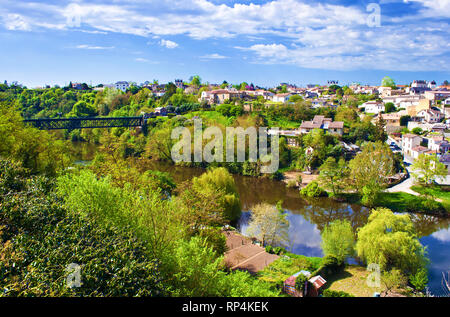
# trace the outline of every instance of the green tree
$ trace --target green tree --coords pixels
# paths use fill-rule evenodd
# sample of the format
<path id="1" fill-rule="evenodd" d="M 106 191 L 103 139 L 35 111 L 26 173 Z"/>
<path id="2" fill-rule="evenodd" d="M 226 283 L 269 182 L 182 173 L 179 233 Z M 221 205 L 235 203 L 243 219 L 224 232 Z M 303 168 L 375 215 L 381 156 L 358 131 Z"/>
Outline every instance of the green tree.
<path id="1" fill-rule="evenodd" d="M 347 258 L 353 256 L 355 253 L 355 236 L 352 228 L 350 222 L 343 220 L 338 220 L 326 226 L 325 227 L 321 234 L 322 240 L 322 248 L 325 255 L 331 255 L 335 257 L 343 264 Z"/>
<path id="2" fill-rule="evenodd" d="M 357 237 L 356 249 L 358 257 L 366 263 L 374 263 L 379 265 L 381 270 L 386 271 L 398 269 L 406 275 L 414 274 L 425 267 L 427 263 L 427 259 L 425 255 L 426 251 L 419 241 L 414 225 L 408 214 L 400 215 L 394 214 L 391 210 L 383 208 L 373 210 L 366 225 L 358 230 Z"/>
<path id="3" fill-rule="evenodd" d="M 190 85 L 195 87 L 197 88 L 201 86 L 201 80 L 200 76 L 196 75 L 191 77 Z"/>
<path id="4" fill-rule="evenodd" d="M 382 79 L 382 81 L 381 86 L 384 87 L 390 87 L 394 89 L 395 87 L 396 89 L 396 85 L 394 80 L 390 77 L 387 76 Z"/>
<path id="5" fill-rule="evenodd" d="M 447 168 L 444 164 L 440 162 L 438 157 L 434 155 L 430 155 L 420 154 L 418 158 L 414 162 L 412 166 L 413 174 L 414 178 L 422 184 L 427 186 L 431 184 L 436 179 L 444 180 L 447 175 Z"/>
<path id="6" fill-rule="evenodd" d="M 212 169 L 203 174 L 199 177 L 194 178 L 192 182 L 194 189 L 200 192 L 220 192 L 219 205 L 224 206 L 224 218 L 230 221 L 234 221 L 238 219 L 241 213 L 241 205 L 236 185 L 232 176 L 226 169 L 221 167 Z"/>
<path id="7" fill-rule="evenodd" d="M 250 209 L 252 211 L 248 229 L 248 234 L 257 238 L 262 242 L 263 246 L 267 244 L 274 246 L 286 246 L 289 242 L 288 232 L 289 228 L 289 222 L 287 218 L 287 214 L 283 211 L 267 203 L 263 203 L 254 206 Z"/>
<path id="8" fill-rule="evenodd" d="M 325 162 L 319 169 L 320 173 L 319 178 L 319 183 L 326 189 L 331 189 L 334 196 L 338 195 L 346 185 L 345 180 L 348 175 L 348 167 L 344 159 L 340 159 L 337 163 L 335 157 L 329 157 Z"/>
<path id="9" fill-rule="evenodd" d="M 394 103 L 390 102 L 389 102 L 385 104 L 385 113 L 388 113 L 395 112 L 396 108 Z"/>
<path id="10" fill-rule="evenodd" d="M 194 237 L 187 241 L 181 240 L 177 245 L 175 250 L 176 272 L 173 276 L 175 286 L 173 292 L 173 296 L 194 297 L 217 296 L 220 290 L 218 288 L 218 279 L 224 275 L 221 271 L 221 265 L 223 257 L 218 256 L 216 252 L 207 244 L 206 240 L 199 237 Z"/>
<path id="11" fill-rule="evenodd" d="M 376 201 L 377 195 L 385 189 L 389 183 L 388 177 L 394 174 L 394 160 L 392 152 L 386 144 L 379 142 L 375 143 L 369 143 L 364 146 L 361 153 L 357 154 L 355 158 L 349 162 L 350 174 L 350 181 L 353 186 L 363 197 L 363 202 L 368 205 L 371 205 Z"/>

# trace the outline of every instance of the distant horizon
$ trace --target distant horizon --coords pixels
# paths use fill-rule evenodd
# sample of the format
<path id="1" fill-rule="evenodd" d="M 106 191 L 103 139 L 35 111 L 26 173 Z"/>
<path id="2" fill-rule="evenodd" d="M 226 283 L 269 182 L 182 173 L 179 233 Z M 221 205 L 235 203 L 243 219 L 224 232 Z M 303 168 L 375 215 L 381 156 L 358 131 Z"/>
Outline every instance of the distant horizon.
<path id="1" fill-rule="evenodd" d="M 15 82 L 29 89 L 42 88 L 49 86 L 52 88 L 56 86 L 63 87 L 67 87 L 71 83 L 84 83 L 92 87 L 96 87 L 99 85 L 114 85 L 115 83 L 120 81 L 133 82 L 139 85 L 143 84 L 147 81 L 151 83 L 155 79 L 141 81 L 121 79 L 109 82 L 97 82 L 72 80 L 64 81 L 64 83 L 48 83 L 40 85 L 28 85 L 25 83 L 15 80 L 9 80 L 5 79 L 0 82 L 2 83 L 6 82 L 10 85 Z M 239 82 L 232 82 L 225 79 L 219 82 L 213 82 L 202 79 L 202 84 L 221 85 L 225 80 L 231 85 L 236 85 L 246 81 L 249 85 L 253 84 L 255 87 L 268 88 L 274 88 L 278 86 L 282 83 L 293 85 L 299 88 L 306 88 L 307 85 L 315 85 L 324 86 L 328 84 L 328 80 L 337 80 L 335 79 L 330 79 L 319 82 L 315 82 L 299 84 L 294 82 L 287 81 L 283 81 L 270 85 L 264 85 L 246 80 Z M 445 80 L 450 81 L 449 79 L 444 79 L 440 81 L 433 79 L 414 78 L 408 82 L 401 83 L 396 81 L 396 85 L 410 85 L 415 80 L 423 80 L 427 82 L 435 81 L 437 86 L 443 85 Z M 342 86 L 349 86 L 352 84 L 359 84 L 363 86 L 381 86 L 381 78 L 379 83 L 367 83 L 356 81 L 342 83 L 338 81 L 337 85 Z M 189 78 L 185 79 L 176 76 L 174 79 L 166 81 L 162 81 L 155 78 L 161 84 L 175 83 L 175 79 L 181 79 L 184 83 L 189 82 Z"/>

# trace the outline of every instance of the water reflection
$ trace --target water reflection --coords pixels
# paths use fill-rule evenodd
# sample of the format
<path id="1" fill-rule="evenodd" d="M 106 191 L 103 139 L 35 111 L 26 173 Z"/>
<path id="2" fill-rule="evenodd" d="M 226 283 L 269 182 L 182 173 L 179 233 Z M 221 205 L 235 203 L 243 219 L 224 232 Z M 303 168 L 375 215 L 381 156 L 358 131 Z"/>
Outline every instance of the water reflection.
<path id="1" fill-rule="evenodd" d="M 275 205 L 279 201 L 283 201 L 282 206 L 288 213 L 288 218 L 291 224 L 289 234 L 291 242 L 290 249 L 293 253 L 302 254 L 308 256 L 322 256 L 320 233 L 326 225 L 338 219 L 349 221 L 355 231 L 366 224 L 370 213 L 369 209 L 361 206 L 338 202 L 328 199 L 317 199 L 306 201 L 299 196 L 298 190 L 287 188 L 283 183 L 263 178 L 256 178 L 234 175 L 235 180 L 239 193 L 243 209 L 242 217 L 238 223 L 238 228 L 245 234 L 250 216 L 250 210 L 253 205 L 264 202 Z M 432 293 L 437 295 L 442 294 L 440 285 L 443 271 L 450 271 L 450 219 L 441 218 L 429 215 L 419 214 L 409 214 L 416 228 L 422 244 L 427 247 L 429 257 L 431 261 L 429 268 L 429 286 Z M 177 183 L 189 180 L 202 174 L 206 170 L 199 168 L 187 168 L 175 166 L 171 164 L 158 162 L 148 162 L 147 168 L 167 172 L 172 176 Z M 95 153 L 91 147 L 87 146 L 79 151 L 85 154 Z M 82 157 L 82 160 L 93 159 L 88 157 Z"/>

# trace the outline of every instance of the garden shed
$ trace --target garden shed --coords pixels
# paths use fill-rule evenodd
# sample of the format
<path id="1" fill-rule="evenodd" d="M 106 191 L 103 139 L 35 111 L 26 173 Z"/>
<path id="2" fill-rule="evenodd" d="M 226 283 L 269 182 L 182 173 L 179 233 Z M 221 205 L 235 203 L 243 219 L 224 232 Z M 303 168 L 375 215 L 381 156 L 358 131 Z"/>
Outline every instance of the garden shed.
<path id="1" fill-rule="evenodd" d="M 306 271 L 300 271 L 291 276 L 283 282 L 283 290 L 285 293 L 290 295 L 294 297 L 303 297 L 304 295 L 303 293 L 298 290 L 297 290 L 295 286 L 297 277 L 301 274 L 302 274 L 309 278 L 311 274 L 310 272 Z M 307 292 L 307 286 L 306 286 L 304 294 L 305 293 Z"/>

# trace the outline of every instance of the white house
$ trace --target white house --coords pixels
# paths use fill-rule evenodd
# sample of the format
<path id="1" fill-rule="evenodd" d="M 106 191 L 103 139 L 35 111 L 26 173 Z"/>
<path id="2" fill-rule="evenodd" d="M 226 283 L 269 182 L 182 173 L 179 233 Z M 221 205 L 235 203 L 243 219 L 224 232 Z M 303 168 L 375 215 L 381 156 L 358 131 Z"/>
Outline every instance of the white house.
<path id="1" fill-rule="evenodd" d="M 284 93 L 282 94 L 277 94 L 272 97 L 272 101 L 275 102 L 280 102 L 284 103 L 288 101 L 292 95 L 293 94 L 288 93 Z"/>
<path id="2" fill-rule="evenodd" d="M 364 108 L 365 113 L 378 114 L 385 111 L 385 108 L 384 103 L 376 101 L 369 101 L 359 106 L 360 109 Z"/>
<path id="3" fill-rule="evenodd" d="M 432 109 L 428 109 L 426 110 L 422 110 L 417 113 L 416 117 L 419 118 L 422 122 L 431 123 L 437 123 L 441 121 L 444 117 L 445 115 L 439 111 L 437 110 Z"/>
<path id="4" fill-rule="evenodd" d="M 413 156 L 413 149 L 419 146 L 422 140 L 420 136 L 412 134 L 406 134 L 402 136 L 402 150 L 404 154 L 409 154 L 407 155 Z"/>
<path id="5" fill-rule="evenodd" d="M 431 151 L 435 151 L 437 153 L 445 153 L 449 152 L 450 148 L 450 143 L 446 140 L 445 139 L 443 135 L 439 136 L 434 136 L 428 139 L 428 147 Z"/>
<path id="6" fill-rule="evenodd" d="M 130 85 L 129 84 L 128 82 L 124 81 L 119 81 L 114 84 L 114 86 L 115 88 L 124 92 L 128 89 Z"/>

